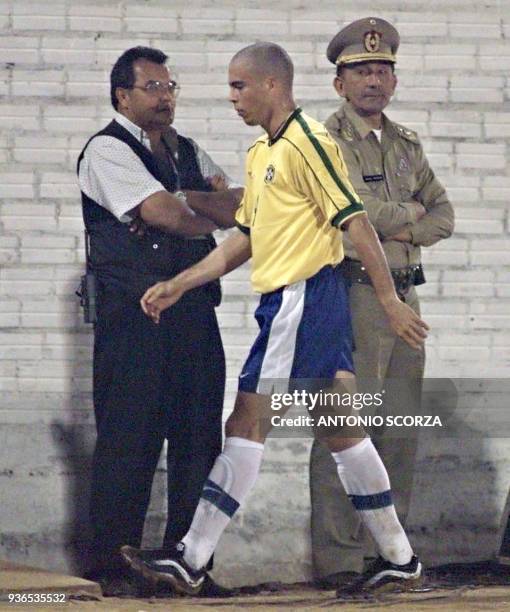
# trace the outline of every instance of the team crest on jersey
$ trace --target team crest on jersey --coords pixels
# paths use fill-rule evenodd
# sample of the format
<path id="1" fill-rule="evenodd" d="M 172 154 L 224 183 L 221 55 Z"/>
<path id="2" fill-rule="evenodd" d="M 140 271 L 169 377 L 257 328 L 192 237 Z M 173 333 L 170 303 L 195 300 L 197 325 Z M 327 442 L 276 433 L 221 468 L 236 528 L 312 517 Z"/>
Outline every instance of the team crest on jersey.
<path id="1" fill-rule="evenodd" d="M 272 183 L 274 179 L 275 175 L 275 169 L 273 165 L 272 164 L 267 167 L 265 177 L 264 179 L 265 183 Z"/>

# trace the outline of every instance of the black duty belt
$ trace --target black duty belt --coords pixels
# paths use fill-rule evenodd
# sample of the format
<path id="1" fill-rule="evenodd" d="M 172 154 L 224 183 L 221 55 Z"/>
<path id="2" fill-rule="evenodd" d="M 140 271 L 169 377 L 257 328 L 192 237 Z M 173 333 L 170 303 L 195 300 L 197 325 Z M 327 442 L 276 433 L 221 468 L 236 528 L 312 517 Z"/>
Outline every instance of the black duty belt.
<path id="1" fill-rule="evenodd" d="M 425 279 L 421 263 L 401 268 L 394 268 L 390 270 L 396 290 L 399 295 L 405 294 L 411 286 L 416 286 L 425 283 Z M 370 277 L 361 262 L 346 257 L 341 264 L 342 273 L 353 283 L 372 285 Z"/>

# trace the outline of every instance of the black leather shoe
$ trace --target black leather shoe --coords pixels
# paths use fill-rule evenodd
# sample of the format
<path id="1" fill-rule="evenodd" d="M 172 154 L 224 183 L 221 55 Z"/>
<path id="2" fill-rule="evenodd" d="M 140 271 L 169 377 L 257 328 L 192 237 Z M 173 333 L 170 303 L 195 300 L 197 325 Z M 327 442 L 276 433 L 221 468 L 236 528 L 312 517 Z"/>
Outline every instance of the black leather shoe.
<path id="1" fill-rule="evenodd" d="M 201 590 L 198 597 L 205 598 L 226 598 L 233 597 L 239 595 L 239 589 L 229 588 L 222 586 L 217 583 L 207 573 Z"/>

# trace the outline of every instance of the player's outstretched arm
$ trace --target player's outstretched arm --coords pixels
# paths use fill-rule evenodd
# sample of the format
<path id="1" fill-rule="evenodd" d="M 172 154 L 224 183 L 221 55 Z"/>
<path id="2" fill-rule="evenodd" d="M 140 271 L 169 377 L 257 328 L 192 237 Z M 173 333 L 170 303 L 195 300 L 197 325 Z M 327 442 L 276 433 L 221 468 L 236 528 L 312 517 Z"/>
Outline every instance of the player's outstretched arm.
<path id="1" fill-rule="evenodd" d="M 154 322 L 158 323 L 162 311 L 176 303 L 185 292 L 214 280 L 226 274 L 246 262 L 251 256 L 251 250 L 250 237 L 239 231 L 238 230 L 217 247 L 206 257 L 199 262 L 168 281 L 159 282 L 148 289 L 141 299 L 141 306 L 145 314 L 152 318 Z"/>
<path id="2" fill-rule="evenodd" d="M 366 270 L 370 277 L 378 298 L 386 313 L 395 332 L 412 347 L 417 348 L 424 343 L 428 326 L 410 307 L 399 299 L 396 293 L 385 255 L 375 230 L 365 214 L 354 216 L 346 222 L 349 236 Z"/>

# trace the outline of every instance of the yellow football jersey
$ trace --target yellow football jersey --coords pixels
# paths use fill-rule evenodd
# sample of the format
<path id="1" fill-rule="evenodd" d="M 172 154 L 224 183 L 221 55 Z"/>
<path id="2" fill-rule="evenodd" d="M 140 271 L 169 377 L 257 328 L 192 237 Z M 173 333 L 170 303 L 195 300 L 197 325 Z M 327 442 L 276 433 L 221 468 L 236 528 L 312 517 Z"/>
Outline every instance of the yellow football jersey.
<path id="1" fill-rule="evenodd" d="M 252 252 L 252 284 L 255 291 L 265 293 L 313 276 L 324 266 L 341 262 L 344 257 L 340 226 L 350 217 L 364 212 L 362 203 L 349 182 L 347 170 L 338 146 L 330 137 L 322 124 L 303 114 L 301 109 L 296 109 L 274 139 L 269 139 L 267 135 L 257 139 L 248 152 L 246 167 L 247 172 L 244 196 L 236 215 L 238 227 L 250 235 Z"/>

